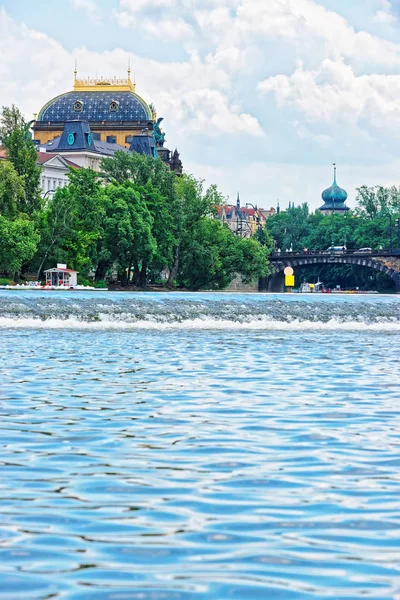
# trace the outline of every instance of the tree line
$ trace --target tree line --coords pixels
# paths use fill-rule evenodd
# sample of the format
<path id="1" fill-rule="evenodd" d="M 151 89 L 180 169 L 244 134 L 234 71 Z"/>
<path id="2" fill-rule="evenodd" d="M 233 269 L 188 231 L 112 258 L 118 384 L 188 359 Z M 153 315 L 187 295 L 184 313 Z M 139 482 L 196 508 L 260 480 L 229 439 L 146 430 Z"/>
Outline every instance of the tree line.
<path id="1" fill-rule="evenodd" d="M 276 214 L 269 218 L 266 224 L 267 231 L 273 238 L 275 242 L 275 249 L 279 248 L 283 251 L 290 248 L 294 251 L 301 252 L 306 248 L 314 250 L 325 250 L 331 246 L 345 246 L 349 249 L 358 249 L 364 247 L 369 247 L 375 250 L 382 248 L 389 249 L 392 241 L 392 247 L 399 247 L 398 231 L 395 220 L 400 216 L 400 187 L 395 186 L 388 188 L 380 186 L 371 187 L 363 186 L 358 188 L 355 203 L 355 208 L 343 214 L 338 213 L 327 215 L 320 212 L 310 212 L 308 204 L 304 203 L 298 206 Z"/>
<path id="2" fill-rule="evenodd" d="M 41 170 L 37 165 L 37 153 L 27 124 L 19 110 L 15 106 L 2 109 L 0 121 L 0 140 L 6 150 L 7 160 L 0 160 L 0 274 L 16 279 L 23 273 L 42 278 L 44 270 L 62 262 L 79 272 L 80 281 L 85 282 L 91 276 L 101 285 L 114 276 L 123 286 L 132 285 L 143 287 L 164 277 L 167 287 L 181 287 L 193 290 L 208 289 L 224 289 L 238 273 L 246 283 L 268 274 L 268 257 L 273 248 L 283 250 L 325 250 L 332 245 L 353 249 L 368 247 L 375 249 L 400 246 L 395 221 L 400 215 L 400 187 L 358 187 L 354 209 L 343 214 L 325 215 L 320 212 L 311 212 L 307 202 L 273 215 L 253 238 L 246 239 L 233 235 L 227 226 L 215 219 L 216 207 L 226 202 L 216 186 L 205 187 L 204 182 L 188 174 L 179 177 L 168 169 L 160 159 L 121 151 L 102 161 L 101 171 L 69 168 L 69 184 L 44 201 L 41 196 L 40 183 Z M 311 279 L 321 275 L 327 285 L 371 286 L 371 273 L 349 266 L 332 266 L 298 275 Z M 374 284 L 383 289 L 387 283 L 382 275 L 374 275 Z"/>
<path id="3" fill-rule="evenodd" d="M 115 276 L 123 286 L 132 285 L 143 288 L 165 275 L 167 287 L 181 287 L 193 290 L 226 288 L 237 273 L 246 282 L 254 281 L 267 272 L 272 240 L 264 235 L 262 244 L 255 238 L 243 239 L 232 234 L 228 228 L 213 218 L 217 206 L 225 201 L 215 185 L 205 188 L 204 182 L 188 174 L 179 177 L 165 166 L 160 159 L 119 151 L 111 158 L 103 159 L 100 173 L 89 169 L 69 168 L 69 185 L 57 190 L 52 197 L 42 200 L 40 190 L 40 168 L 36 165 L 37 153 L 26 123 L 17 107 L 3 108 L 0 127 L 0 137 L 7 154 L 7 160 L 0 160 L 0 272 L 14 278 L 23 273 L 35 274 L 39 279 L 46 268 L 54 267 L 56 263 L 67 263 L 68 267 L 79 271 L 81 282 L 92 275 L 97 283 Z"/>

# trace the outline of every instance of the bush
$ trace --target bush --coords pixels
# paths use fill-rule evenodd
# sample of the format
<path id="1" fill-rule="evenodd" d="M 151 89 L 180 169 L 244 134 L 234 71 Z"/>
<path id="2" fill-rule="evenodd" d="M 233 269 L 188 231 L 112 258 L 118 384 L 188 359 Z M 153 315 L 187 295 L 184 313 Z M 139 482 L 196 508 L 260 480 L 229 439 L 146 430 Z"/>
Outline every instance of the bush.
<path id="1" fill-rule="evenodd" d="M 98 288 L 106 288 L 108 287 L 106 282 L 103 280 L 97 280 L 99 281 L 94 281 L 93 286 L 93 287 Z"/>
<path id="2" fill-rule="evenodd" d="M 78 276 L 78 285 L 89 286 L 90 286 L 93 284 L 86 278 Z"/>
<path id="3" fill-rule="evenodd" d="M 6 278 L 0 278 L 0 285 L 15 285 L 15 282 L 13 280 Z"/>

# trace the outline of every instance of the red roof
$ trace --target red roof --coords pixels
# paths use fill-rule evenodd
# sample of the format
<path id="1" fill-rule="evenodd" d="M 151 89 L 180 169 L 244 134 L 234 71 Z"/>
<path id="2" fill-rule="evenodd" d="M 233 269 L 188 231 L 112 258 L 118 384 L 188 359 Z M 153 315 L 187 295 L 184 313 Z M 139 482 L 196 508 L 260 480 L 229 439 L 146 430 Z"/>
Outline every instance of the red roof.
<path id="1" fill-rule="evenodd" d="M 38 165 L 42 165 L 58 155 L 57 153 L 42 152 L 38 152 L 37 157 L 37 161 L 36 161 Z M 82 167 L 64 157 L 62 157 L 68 165 L 72 167 L 77 169 L 81 169 Z"/>
<path id="2" fill-rule="evenodd" d="M 255 210 L 253 208 L 241 207 L 241 211 L 242 213 L 246 213 L 247 215 L 252 216 L 255 214 Z"/>
<path id="3" fill-rule="evenodd" d="M 43 272 L 56 272 L 73 273 L 78 273 L 78 271 L 73 270 L 69 269 L 57 268 L 53 268 L 45 271 Z"/>
<path id="4" fill-rule="evenodd" d="M 217 206 L 217 211 L 220 215 L 223 213 L 227 214 L 230 213 L 234 212 L 236 210 L 236 206 L 234 205 L 224 205 L 222 206 Z"/>
<path id="5" fill-rule="evenodd" d="M 75 163 L 64 157 L 63 157 L 66 162 L 72 167 L 77 169 L 81 169 L 84 168 L 79 165 Z"/>
<path id="6" fill-rule="evenodd" d="M 48 161 L 58 155 L 54 153 L 50 153 L 38 152 L 37 155 L 37 159 L 36 163 L 40 165 L 42 165 Z"/>

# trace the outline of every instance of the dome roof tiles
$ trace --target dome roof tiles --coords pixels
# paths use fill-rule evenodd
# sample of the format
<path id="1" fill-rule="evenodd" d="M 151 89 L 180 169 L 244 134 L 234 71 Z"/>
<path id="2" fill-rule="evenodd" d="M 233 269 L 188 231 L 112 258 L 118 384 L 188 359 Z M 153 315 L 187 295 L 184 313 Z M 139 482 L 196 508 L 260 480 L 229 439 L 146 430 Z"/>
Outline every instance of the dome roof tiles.
<path id="1" fill-rule="evenodd" d="M 110 89 L 110 91 L 71 91 L 54 98 L 41 109 L 38 118 L 38 122 L 63 122 L 76 119 L 94 122 L 149 121 L 152 117 L 150 109 L 144 100 L 132 91 L 118 91 Z"/>

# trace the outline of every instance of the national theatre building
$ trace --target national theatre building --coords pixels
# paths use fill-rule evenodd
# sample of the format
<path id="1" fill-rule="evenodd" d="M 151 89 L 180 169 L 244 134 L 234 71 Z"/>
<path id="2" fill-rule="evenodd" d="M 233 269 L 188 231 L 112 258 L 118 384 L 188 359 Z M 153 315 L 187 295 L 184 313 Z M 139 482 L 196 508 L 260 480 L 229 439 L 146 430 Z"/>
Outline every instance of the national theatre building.
<path id="1" fill-rule="evenodd" d="M 174 171 L 181 174 L 182 166 L 177 149 L 173 153 L 165 146 L 165 135 L 160 128 L 161 118 L 157 119 L 156 111 L 153 105 L 148 103 L 136 93 L 136 85 L 131 79 L 130 68 L 127 79 L 78 79 L 76 70 L 73 90 L 60 95 L 46 103 L 35 118 L 33 123 L 34 139 L 41 152 L 47 152 L 73 156 L 83 152 L 92 155 L 93 160 L 80 165 L 98 167 L 101 157 L 113 155 L 117 150 L 157 156 Z"/>

